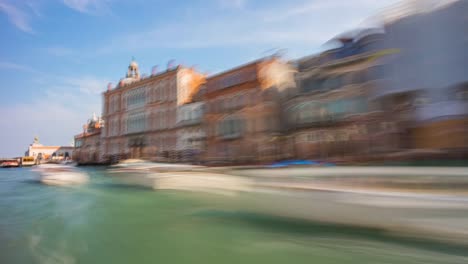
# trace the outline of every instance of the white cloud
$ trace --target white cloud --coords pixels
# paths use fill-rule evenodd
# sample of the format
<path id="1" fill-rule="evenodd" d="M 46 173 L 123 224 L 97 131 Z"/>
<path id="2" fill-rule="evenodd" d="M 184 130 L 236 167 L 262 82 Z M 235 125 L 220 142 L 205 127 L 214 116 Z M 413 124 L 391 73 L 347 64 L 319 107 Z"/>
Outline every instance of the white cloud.
<path id="1" fill-rule="evenodd" d="M 265 19 L 274 21 L 290 19 L 306 15 L 317 16 L 322 16 L 325 11 L 328 15 L 332 16 L 336 15 L 335 19 L 340 20 L 339 16 L 344 13 L 349 12 L 355 12 L 360 10 L 373 9 L 375 10 L 396 2 L 401 0 L 381 0 L 377 1 L 373 0 L 350 0 L 346 1 L 340 0 L 335 0 L 319 1 L 316 0 L 312 1 L 304 1 L 294 5 L 274 9 L 265 13 Z M 359 19 L 364 19 L 364 17 L 359 17 Z"/>
<path id="2" fill-rule="evenodd" d="M 110 11 L 109 10 L 108 0 L 63 0 L 63 3 L 70 8 L 82 13 L 92 14 L 96 14 L 106 12 Z"/>
<path id="3" fill-rule="evenodd" d="M 162 48 L 177 48 L 186 49 L 224 47 L 260 47 L 264 48 L 279 47 L 287 48 L 299 45 L 317 49 L 322 44 L 331 38 L 345 31 L 355 28 L 363 20 L 381 8 L 399 0 L 384 0 L 376 1 L 364 0 L 344 1 L 338 0 L 316 1 L 298 1 L 282 2 L 276 5 L 272 3 L 265 8 L 230 10 L 233 12 L 214 13 L 210 9 L 210 14 L 180 19 L 173 23 L 162 26 L 154 26 L 136 33 L 132 32 L 113 37 L 114 41 L 110 42 L 101 48 L 96 49 L 98 53 L 111 53 L 117 51 L 134 51 L 143 49 Z"/>
<path id="4" fill-rule="evenodd" d="M 43 14 L 40 7 L 40 1 L 35 0 L 31 0 L 26 2 L 27 7 L 38 17 L 43 17 Z"/>
<path id="5" fill-rule="evenodd" d="M 0 62 L 0 69 L 15 70 L 20 71 L 31 72 L 35 72 L 37 71 L 28 66 L 23 65 L 9 62 L 1 61 Z"/>
<path id="6" fill-rule="evenodd" d="M 13 5 L 9 3 L 4 0 L 0 0 L 0 11 L 5 13 L 12 24 L 16 26 L 19 29 L 25 32 L 30 33 L 34 33 L 34 32 L 31 26 L 30 27 L 29 17 L 26 13 Z"/>

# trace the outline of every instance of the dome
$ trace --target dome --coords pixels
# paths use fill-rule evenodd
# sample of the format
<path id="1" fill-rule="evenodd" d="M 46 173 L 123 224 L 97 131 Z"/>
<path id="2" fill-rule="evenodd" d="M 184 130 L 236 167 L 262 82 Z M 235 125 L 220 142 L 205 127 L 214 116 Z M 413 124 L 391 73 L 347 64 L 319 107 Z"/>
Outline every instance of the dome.
<path id="1" fill-rule="evenodd" d="M 133 60 L 132 60 L 129 66 L 131 68 L 138 68 L 138 64 Z"/>
<path id="2" fill-rule="evenodd" d="M 136 81 L 136 79 L 135 78 L 127 77 L 129 78 L 125 78 L 119 81 L 121 82 L 119 83 L 121 86 L 129 84 L 131 84 L 131 83 Z"/>

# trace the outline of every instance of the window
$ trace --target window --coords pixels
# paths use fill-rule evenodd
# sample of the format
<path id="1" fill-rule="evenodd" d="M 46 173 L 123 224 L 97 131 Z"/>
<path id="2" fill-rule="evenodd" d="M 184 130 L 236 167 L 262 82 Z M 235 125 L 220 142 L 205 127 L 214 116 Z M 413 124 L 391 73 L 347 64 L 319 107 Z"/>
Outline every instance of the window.
<path id="1" fill-rule="evenodd" d="M 219 102 L 219 107 L 221 112 L 225 111 L 228 107 L 227 102 L 228 104 L 228 100 L 226 99 L 221 99 Z"/>
<path id="2" fill-rule="evenodd" d="M 251 119 L 249 123 L 247 124 L 249 124 L 249 128 L 247 129 L 251 132 L 255 132 L 256 130 L 255 124 L 256 125 L 255 119 Z"/>
<path id="3" fill-rule="evenodd" d="M 157 87 L 153 85 L 153 87 L 151 89 L 151 101 L 153 102 L 157 101 Z"/>
<path id="4" fill-rule="evenodd" d="M 160 117 L 160 128 L 164 129 L 165 127 L 166 129 L 166 121 L 167 111 L 162 111 Z"/>
<path id="5" fill-rule="evenodd" d="M 162 112 L 157 112 L 156 119 L 157 129 L 161 129 L 163 124 L 161 123 L 163 122 L 162 119 L 162 114 L 163 116 Z"/>
<path id="6" fill-rule="evenodd" d="M 339 89 L 342 84 L 341 76 L 332 76 L 330 77 L 324 81 L 323 86 L 324 89 L 328 90 Z"/>
<path id="7" fill-rule="evenodd" d="M 308 102 L 301 104 L 297 109 L 297 121 L 301 123 L 314 122 L 318 121 L 318 119 L 320 115 L 321 104 L 317 102 Z"/>
<path id="8" fill-rule="evenodd" d="M 241 135 L 243 128 L 243 122 L 241 119 L 237 118 L 227 118 L 223 120 L 218 124 L 218 135 L 219 135 L 225 138 L 233 138 L 241 136 Z"/>
<path id="9" fill-rule="evenodd" d="M 116 95 L 112 95 L 109 100 L 109 113 L 113 113 L 119 111 L 119 95 L 115 94 Z"/>
<path id="10" fill-rule="evenodd" d="M 155 101 L 159 101 L 161 99 L 160 97 L 160 93 L 161 89 L 160 88 L 160 84 L 158 83 L 155 88 Z"/>
<path id="11" fill-rule="evenodd" d="M 318 141 L 317 134 L 315 133 L 309 133 L 307 136 L 307 141 L 310 142 L 314 142 Z"/>
<path id="12" fill-rule="evenodd" d="M 216 100 L 212 100 L 214 101 L 211 101 L 210 107 L 211 113 L 217 113 L 218 109 L 217 105 L 217 101 Z"/>
<path id="13" fill-rule="evenodd" d="M 234 103 L 234 97 L 227 97 L 225 103 L 226 103 L 226 107 L 227 109 L 231 109 L 235 106 Z"/>
<path id="14" fill-rule="evenodd" d="M 249 95 L 250 101 L 250 105 L 255 106 L 255 105 L 257 102 L 257 96 L 256 92 L 251 92 Z"/>
<path id="15" fill-rule="evenodd" d="M 121 133 L 123 134 L 127 132 L 127 119 L 125 118 L 123 118 L 121 124 L 122 124 L 121 129 Z"/>
<path id="16" fill-rule="evenodd" d="M 245 106 L 247 103 L 247 96 L 244 92 L 239 98 L 240 102 L 240 106 Z"/>
<path id="17" fill-rule="evenodd" d="M 267 129 L 270 130 L 275 130 L 277 127 L 276 120 L 275 116 L 268 116 L 267 119 Z"/>
<path id="18" fill-rule="evenodd" d="M 127 101 L 127 108 L 129 109 L 133 109 L 144 106 L 146 102 L 146 87 L 138 87 L 140 88 L 133 89 L 129 91 L 126 93 Z"/>
<path id="19" fill-rule="evenodd" d="M 137 114 L 133 114 L 128 117 L 127 122 L 127 132 L 130 133 L 141 132 L 145 130 L 146 126 L 146 121 L 145 114 L 143 113 L 139 113 Z"/>
<path id="20" fill-rule="evenodd" d="M 118 128 L 119 130 L 119 120 L 115 118 L 111 120 L 110 125 L 110 136 L 115 136 L 119 134 Z"/>
<path id="21" fill-rule="evenodd" d="M 164 80 L 159 83 L 159 99 L 160 101 L 164 101 L 166 98 L 166 81 Z"/>
<path id="22" fill-rule="evenodd" d="M 359 97 L 358 98 L 354 98 L 355 110 L 356 113 L 363 113 L 367 111 L 368 111 L 368 103 L 366 99 L 367 98 Z"/>
<path id="23" fill-rule="evenodd" d="M 322 83 L 325 81 L 321 79 L 316 78 L 318 77 L 313 77 L 311 78 L 305 79 L 302 81 L 301 88 L 302 92 L 307 92 L 314 91 L 322 89 Z"/>

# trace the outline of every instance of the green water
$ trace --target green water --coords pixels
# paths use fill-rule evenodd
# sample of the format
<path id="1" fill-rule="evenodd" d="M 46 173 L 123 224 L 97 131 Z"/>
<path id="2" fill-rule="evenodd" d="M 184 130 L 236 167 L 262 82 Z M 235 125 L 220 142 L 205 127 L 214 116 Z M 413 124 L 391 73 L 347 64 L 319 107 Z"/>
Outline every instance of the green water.
<path id="1" fill-rule="evenodd" d="M 437 244 L 392 237 L 376 230 L 357 229 L 284 219 L 216 207 L 217 195 L 199 200 L 197 194 L 190 193 L 161 191 L 157 192 L 123 185 L 106 176 L 106 170 L 99 168 L 83 168 L 91 177 L 89 185 L 73 188 L 65 188 L 45 186 L 37 182 L 37 175 L 28 168 L 0 170 L 0 263 L 114 263 L 328 263 L 468 263 L 468 250 L 452 245 Z"/>

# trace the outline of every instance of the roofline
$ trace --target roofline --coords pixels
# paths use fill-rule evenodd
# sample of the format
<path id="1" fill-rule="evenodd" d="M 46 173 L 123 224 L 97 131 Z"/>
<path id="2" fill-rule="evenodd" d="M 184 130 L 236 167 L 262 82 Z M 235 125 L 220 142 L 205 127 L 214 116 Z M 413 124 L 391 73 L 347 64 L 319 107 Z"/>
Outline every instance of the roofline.
<path id="1" fill-rule="evenodd" d="M 167 70 L 154 75 L 151 75 L 145 78 L 141 78 L 140 80 L 136 81 L 122 87 L 117 86 L 113 89 L 104 91 L 102 94 L 104 95 L 106 94 L 115 92 L 120 90 L 133 88 L 146 82 L 149 82 L 155 79 L 163 77 L 164 75 L 168 75 L 171 73 L 173 73 L 185 68 L 187 68 L 180 65 L 178 65 L 175 69 Z"/>
<path id="2" fill-rule="evenodd" d="M 31 146 L 29 147 L 41 149 L 54 148 L 73 148 L 73 146 L 39 146 L 33 147 L 35 146 Z"/>
<path id="3" fill-rule="evenodd" d="M 75 139 L 87 137 L 101 134 L 101 131 L 97 131 L 99 132 L 89 133 L 81 133 L 74 136 Z"/>
<path id="4" fill-rule="evenodd" d="M 216 78 L 226 74 L 230 73 L 255 64 L 265 61 L 275 58 L 274 56 L 267 56 L 242 64 L 237 66 L 221 72 L 215 74 L 207 77 L 207 81 L 210 79 Z"/>
<path id="5" fill-rule="evenodd" d="M 348 39 L 354 41 L 352 42 L 356 42 L 365 37 L 365 36 L 377 34 L 385 34 L 385 30 L 384 27 L 365 27 L 361 28 L 358 28 L 340 33 L 335 36 L 321 45 L 328 45 L 337 42 L 341 42 L 342 44 L 342 39 Z M 367 32 L 371 32 L 367 34 L 363 34 Z"/>

